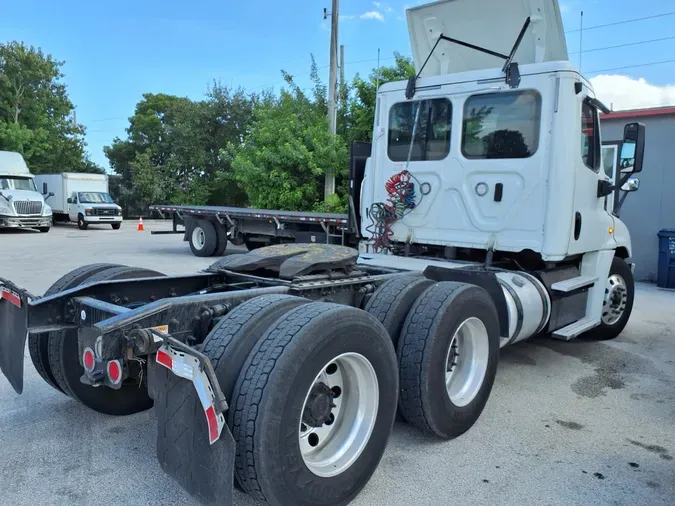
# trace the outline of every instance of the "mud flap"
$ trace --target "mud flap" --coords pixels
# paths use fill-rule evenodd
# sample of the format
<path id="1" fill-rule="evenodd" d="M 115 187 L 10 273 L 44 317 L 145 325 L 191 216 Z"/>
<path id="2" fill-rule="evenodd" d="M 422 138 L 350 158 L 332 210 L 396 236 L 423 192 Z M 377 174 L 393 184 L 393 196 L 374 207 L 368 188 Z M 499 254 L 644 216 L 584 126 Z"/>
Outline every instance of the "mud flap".
<path id="1" fill-rule="evenodd" d="M 27 334 L 27 316 L 28 306 L 27 297 L 21 289 L 4 280 L 0 280 L 0 368 L 16 392 L 21 395 L 23 388 L 24 351 Z"/>
<path id="2" fill-rule="evenodd" d="M 234 440 L 227 426 L 223 430 L 219 440 L 213 444 L 209 443 L 208 428 L 203 409 L 192 383 L 171 373 L 168 369 L 157 364 L 154 357 L 148 357 L 148 382 L 149 394 L 155 400 L 154 407 L 157 418 L 157 456 L 163 470 L 183 488 L 202 503 L 224 505 L 228 506 L 232 504 L 235 448 Z"/>

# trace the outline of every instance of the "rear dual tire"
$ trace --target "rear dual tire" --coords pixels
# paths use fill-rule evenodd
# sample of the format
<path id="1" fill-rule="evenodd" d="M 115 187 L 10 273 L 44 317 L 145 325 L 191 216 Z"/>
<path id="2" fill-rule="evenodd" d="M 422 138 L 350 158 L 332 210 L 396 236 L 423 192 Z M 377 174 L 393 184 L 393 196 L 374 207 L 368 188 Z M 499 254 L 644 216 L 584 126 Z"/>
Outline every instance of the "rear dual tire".
<path id="1" fill-rule="evenodd" d="M 488 400 L 494 381 L 498 365 L 500 332 L 497 311 L 491 298 L 484 289 L 463 283 L 441 282 L 429 287 L 414 303 L 407 316 L 400 335 L 397 352 L 400 378 L 399 406 L 404 419 L 423 432 L 445 439 L 457 437 L 471 428 L 480 416 Z"/>
<path id="2" fill-rule="evenodd" d="M 148 409 L 153 405 L 148 395 L 147 386 L 144 380 L 141 384 L 125 384 L 118 390 L 106 387 L 92 387 L 81 382 L 80 378 L 84 373 L 80 360 L 77 331 L 70 330 L 29 337 L 29 350 L 36 369 L 46 382 L 56 389 L 77 400 L 91 409 L 108 415 L 128 415 Z M 73 271 L 60 279 L 47 291 L 46 296 L 55 293 L 87 283 L 101 281 L 163 276 L 156 271 L 109 264 L 94 264 Z"/>
<path id="3" fill-rule="evenodd" d="M 387 332 L 374 317 L 358 309 L 328 303 L 319 302 L 300 305 L 284 314 L 274 322 L 254 346 L 240 372 L 231 400 L 228 422 L 237 445 L 235 475 L 242 488 L 255 498 L 272 504 L 315 505 L 341 505 L 350 502 L 367 483 L 382 457 L 394 420 L 398 382 L 395 353 Z M 338 401 L 328 376 L 343 380 Z M 320 426 L 308 428 L 307 417 Z M 331 403 L 336 405 L 330 413 L 326 411 Z M 344 451 L 341 456 L 336 453 L 340 446 Z"/>
<path id="4" fill-rule="evenodd" d="M 213 223 L 205 219 L 201 219 L 196 221 L 190 228 L 188 239 L 192 253 L 196 256 L 201 257 L 222 256 L 226 250 L 228 241 L 227 234 L 227 230 L 222 226 L 217 226 Z"/>

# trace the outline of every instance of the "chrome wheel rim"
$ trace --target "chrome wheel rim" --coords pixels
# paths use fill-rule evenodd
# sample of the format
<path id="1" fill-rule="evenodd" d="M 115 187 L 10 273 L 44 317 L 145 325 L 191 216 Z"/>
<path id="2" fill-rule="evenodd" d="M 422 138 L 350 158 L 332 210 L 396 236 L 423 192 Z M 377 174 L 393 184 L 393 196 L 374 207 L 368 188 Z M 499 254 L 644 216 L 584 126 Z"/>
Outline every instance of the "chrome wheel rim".
<path id="1" fill-rule="evenodd" d="M 203 230 L 199 227 L 195 227 L 192 234 L 192 241 L 194 246 L 199 250 L 203 249 L 205 242 L 205 235 Z"/>
<path id="2" fill-rule="evenodd" d="M 311 472 L 320 477 L 331 477 L 341 474 L 355 462 L 369 441 L 377 417 L 379 401 L 378 379 L 373 366 L 367 358 L 357 353 L 346 353 L 338 356 L 323 366 L 321 370 L 312 383 L 306 396 L 300 416 L 299 433 L 299 446 L 304 463 Z M 314 407 L 325 408 L 325 401 L 331 406 L 328 413 L 323 409 L 313 410 Z M 311 418 L 318 413 L 325 415 L 319 419 Z"/>
<path id="3" fill-rule="evenodd" d="M 489 342 L 488 335 L 485 325 L 479 318 L 471 317 L 462 322 L 457 329 L 451 340 L 446 358 L 445 376 L 446 388 L 450 400 L 455 406 L 462 407 L 468 405 L 476 396 L 480 390 L 487 371 L 489 355 Z"/>
<path id="4" fill-rule="evenodd" d="M 621 319 L 626 309 L 628 298 L 628 289 L 625 281 L 619 274 L 613 274 L 608 277 L 605 291 L 605 295 L 603 305 L 602 322 L 607 325 L 612 325 Z"/>

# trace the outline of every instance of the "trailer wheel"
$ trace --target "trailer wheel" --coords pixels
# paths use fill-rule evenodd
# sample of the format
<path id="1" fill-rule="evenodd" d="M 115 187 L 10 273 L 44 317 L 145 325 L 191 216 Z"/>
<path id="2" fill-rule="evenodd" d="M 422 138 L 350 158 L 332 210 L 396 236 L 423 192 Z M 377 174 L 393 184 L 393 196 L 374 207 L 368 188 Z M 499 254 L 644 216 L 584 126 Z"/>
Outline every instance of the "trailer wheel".
<path id="1" fill-rule="evenodd" d="M 202 352 L 209 358 L 214 368 L 221 388 L 228 402 L 232 400 L 232 393 L 241 369 L 252 349 L 272 324 L 291 309 L 311 301 L 304 298 L 281 294 L 269 294 L 250 299 L 238 306 L 219 321 L 204 340 Z"/>
<path id="2" fill-rule="evenodd" d="M 218 242 L 217 234 L 215 226 L 211 222 L 202 219 L 195 222 L 192 228 L 189 238 L 190 247 L 194 255 L 200 257 L 210 257 L 215 253 Z"/>
<path id="3" fill-rule="evenodd" d="M 410 423 L 424 432 L 448 439 L 458 436 L 467 431 L 479 417 L 490 395 L 498 365 L 500 332 L 497 310 L 491 298 L 483 288 L 467 284 L 452 282 L 442 282 L 429 287 L 415 302 L 408 315 L 402 329 L 397 351 L 401 384 L 399 402 L 403 417 Z"/>
<path id="4" fill-rule="evenodd" d="M 631 315 L 634 301 L 635 289 L 633 276 L 630 268 L 622 258 L 614 257 L 606 283 L 601 322 L 599 326 L 587 333 L 584 337 L 596 340 L 608 340 L 617 337 L 624 329 Z"/>
<path id="5" fill-rule="evenodd" d="M 402 326 L 409 311 L 415 301 L 434 281 L 418 275 L 403 275 L 389 279 L 377 289 L 365 306 L 365 310 L 374 316 L 382 323 L 389 334 L 395 348 L 396 348 Z"/>
<path id="6" fill-rule="evenodd" d="M 213 256 L 223 256 L 227 248 L 228 243 L 227 228 L 223 225 L 219 225 L 215 226 L 217 238 L 217 245 L 215 250 Z"/>
<path id="7" fill-rule="evenodd" d="M 69 395 L 91 409 L 104 414 L 115 415 L 127 415 L 149 409 L 153 404 L 148 394 L 147 383 L 144 378 L 141 385 L 134 381 L 125 382 L 119 390 L 105 387 L 92 387 L 81 382 L 80 377 L 85 373 L 80 362 L 77 333 L 69 330 L 50 336 L 49 345 L 49 363 L 56 381 L 60 388 Z M 121 266 L 102 271 L 86 279 L 90 282 L 164 276 L 161 273 L 146 269 Z"/>
<path id="8" fill-rule="evenodd" d="M 81 213 L 80 215 L 79 213 L 77 221 L 77 225 L 80 230 L 86 230 L 88 227 L 88 225 L 84 219 L 84 217 Z"/>
<path id="9" fill-rule="evenodd" d="M 280 318 L 254 347 L 239 375 L 229 413 L 229 421 L 236 443 L 235 472 L 242 487 L 255 498 L 272 504 L 315 505 L 343 505 L 353 499 L 366 484 L 380 461 L 390 435 L 395 415 L 398 381 L 394 349 L 384 327 L 371 315 L 359 309 L 330 303 L 316 302 L 297 307 Z"/>
<path id="10" fill-rule="evenodd" d="M 58 331 L 53 333 L 29 334 L 28 341 L 29 353 L 33 364 L 37 372 L 45 381 L 48 384 L 57 390 L 63 392 L 56 382 L 49 363 L 49 341 L 52 336 L 58 335 Z M 47 296 L 75 287 L 83 283 L 89 277 L 96 274 L 101 271 L 115 267 L 120 267 L 116 264 L 109 264 L 102 263 L 84 266 L 76 269 L 61 277 L 43 294 Z"/>

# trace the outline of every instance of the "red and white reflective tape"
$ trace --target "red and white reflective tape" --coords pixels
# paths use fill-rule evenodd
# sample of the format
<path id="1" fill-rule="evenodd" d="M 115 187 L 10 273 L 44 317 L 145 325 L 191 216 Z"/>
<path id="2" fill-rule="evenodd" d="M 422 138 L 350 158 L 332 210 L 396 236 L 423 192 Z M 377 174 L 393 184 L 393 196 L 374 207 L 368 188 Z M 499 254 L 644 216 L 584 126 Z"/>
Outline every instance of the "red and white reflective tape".
<path id="1" fill-rule="evenodd" d="M 16 306 L 16 307 L 21 308 L 21 300 L 20 296 L 16 293 L 3 286 L 4 287 L 0 287 L 0 299 L 4 299 Z"/>
<path id="2" fill-rule="evenodd" d="M 205 372 L 200 370 L 198 359 L 187 354 L 179 352 L 168 346 L 164 345 L 157 351 L 156 358 L 156 362 L 169 369 L 176 375 L 191 381 L 194 386 L 204 410 L 208 425 L 210 445 L 214 443 L 219 439 L 225 424 L 225 419 L 223 413 L 216 411 L 214 402 L 215 396 L 213 388 Z"/>

